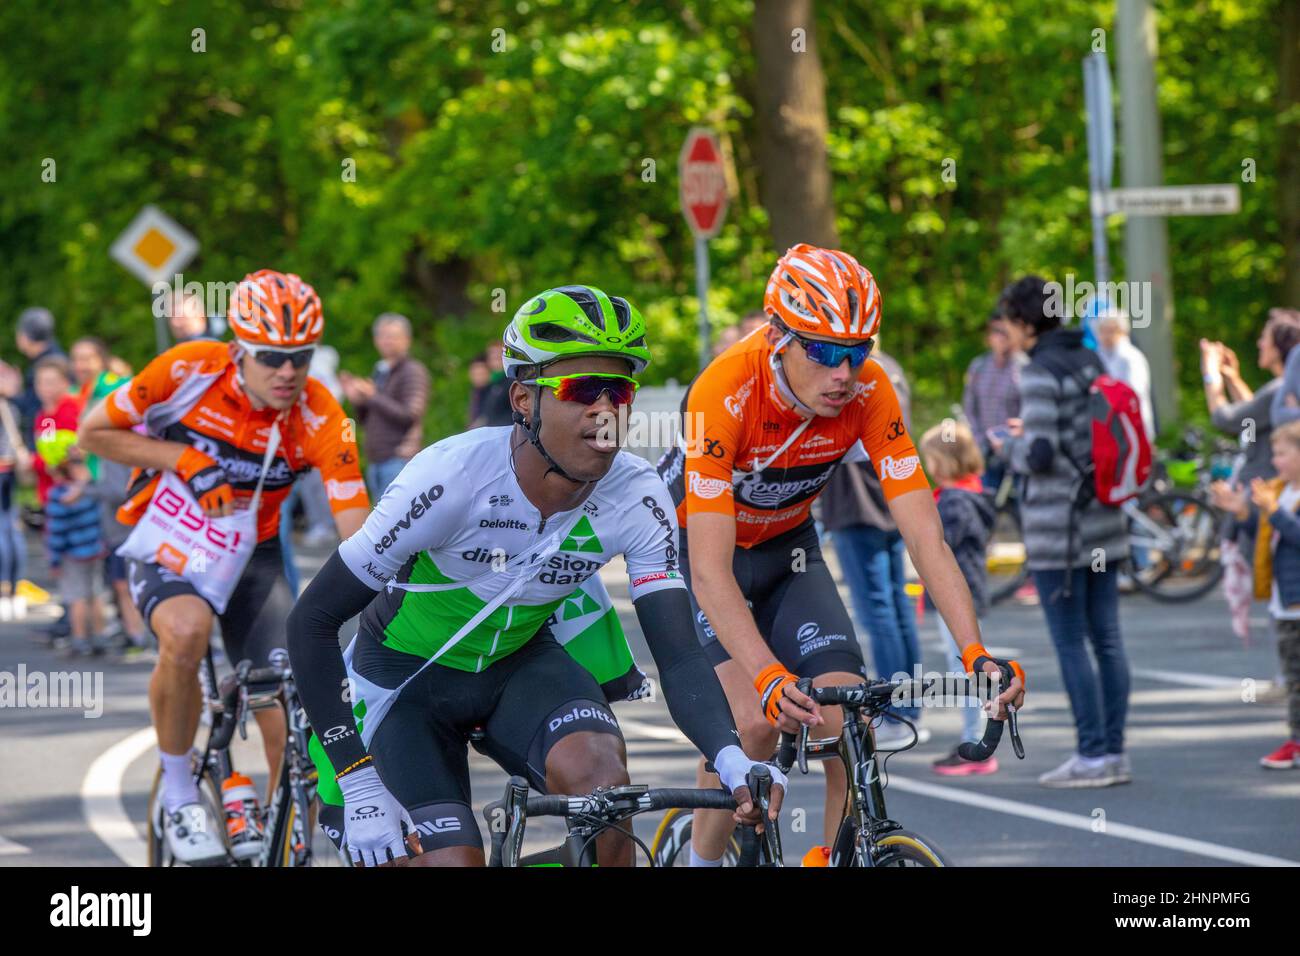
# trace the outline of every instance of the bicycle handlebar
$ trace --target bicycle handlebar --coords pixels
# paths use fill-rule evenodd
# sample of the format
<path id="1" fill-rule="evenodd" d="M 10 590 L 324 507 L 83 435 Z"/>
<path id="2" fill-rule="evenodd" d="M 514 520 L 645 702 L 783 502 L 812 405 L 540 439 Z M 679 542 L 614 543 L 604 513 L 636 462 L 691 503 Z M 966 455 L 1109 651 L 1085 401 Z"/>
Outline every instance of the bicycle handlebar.
<path id="1" fill-rule="evenodd" d="M 860 710 L 874 703 L 887 702 L 900 684 L 887 681 L 878 681 L 860 684 L 812 688 L 812 678 L 803 678 L 796 683 L 796 689 L 813 699 L 819 706 L 836 705 L 852 710 Z M 1016 709 L 1008 704 L 1006 720 L 988 720 L 982 739 L 977 743 L 961 743 L 958 753 L 964 760 L 983 761 L 992 755 L 1001 741 L 1006 725 L 1010 725 L 1013 750 L 1018 758 L 1024 759 L 1024 748 L 1018 732 Z M 782 731 L 773 761 L 782 772 L 789 772 L 798 758 L 801 772 L 807 773 L 807 767 L 804 752 L 808 731 L 805 725 L 798 734 Z M 1008 686 L 1012 676 L 1010 668 L 1002 665 L 1003 683 L 1000 692 Z"/>

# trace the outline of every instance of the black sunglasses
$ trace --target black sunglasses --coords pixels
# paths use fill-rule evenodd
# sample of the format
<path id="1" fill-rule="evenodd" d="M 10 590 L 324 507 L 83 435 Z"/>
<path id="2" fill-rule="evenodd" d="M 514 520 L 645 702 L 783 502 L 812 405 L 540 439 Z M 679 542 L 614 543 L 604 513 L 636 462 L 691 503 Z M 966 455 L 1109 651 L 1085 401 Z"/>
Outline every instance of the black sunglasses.
<path id="1" fill-rule="evenodd" d="M 314 346 L 300 349 L 288 351 L 283 351 L 268 349 L 252 350 L 251 355 L 260 364 L 266 367 L 277 370 L 282 367 L 285 361 L 290 362 L 294 370 L 300 370 L 308 366 L 313 356 L 315 350 Z"/>

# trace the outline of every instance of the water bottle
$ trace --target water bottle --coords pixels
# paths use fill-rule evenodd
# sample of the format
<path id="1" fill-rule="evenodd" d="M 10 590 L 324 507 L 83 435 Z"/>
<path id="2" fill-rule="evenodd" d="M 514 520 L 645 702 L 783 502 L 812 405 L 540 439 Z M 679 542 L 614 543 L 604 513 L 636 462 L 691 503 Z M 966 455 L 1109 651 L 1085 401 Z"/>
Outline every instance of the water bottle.
<path id="1" fill-rule="evenodd" d="M 245 860 L 255 857 L 261 852 L 263 837 L 257 794 L 251 780 L 238 772 L 234 772 L 222 784 L 223 799 L 227 833 L 232 855 L 236 860 Z"/>

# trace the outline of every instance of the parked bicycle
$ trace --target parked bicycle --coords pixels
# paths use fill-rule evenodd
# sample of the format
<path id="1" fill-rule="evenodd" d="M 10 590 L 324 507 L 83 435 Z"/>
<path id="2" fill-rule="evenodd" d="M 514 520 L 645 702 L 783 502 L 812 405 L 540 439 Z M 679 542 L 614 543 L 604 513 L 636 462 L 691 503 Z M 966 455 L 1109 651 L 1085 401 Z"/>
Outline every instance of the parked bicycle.
<path id="1" fill-rule="evenodd" d="M 1199 487 L 1181 488 L 1163 476 L 1137 497 L 1120 506 L 1127 520 L 1130 555 L 1121 565 L 1138 589 L 1155 599 L 1167 602 L 1192 601 L 1213 589 L 1222 576 L 1219 535 L 1222 514 Z M 994 604 L 1013 594 L 1029 577 L 1013 474 L 1007 473 L 993 495 L 996 517 L 986 554 L 990 599 Z"/>

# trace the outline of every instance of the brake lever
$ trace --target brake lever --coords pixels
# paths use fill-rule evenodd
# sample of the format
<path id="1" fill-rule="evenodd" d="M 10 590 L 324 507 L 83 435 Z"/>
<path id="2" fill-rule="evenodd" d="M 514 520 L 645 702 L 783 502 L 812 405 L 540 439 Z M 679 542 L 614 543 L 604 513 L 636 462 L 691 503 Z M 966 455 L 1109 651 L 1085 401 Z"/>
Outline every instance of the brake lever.
<path id="1" fill-rule="evenodd" d="M 800 729 L 797 753 L 797 762 L 800 773 L 805 775 L 808 774 L 807 747 L 810 729 L 805 723 Z"/>
<path id="2" fill-rule="evenodd" d="M 249 704 L 249 695 L 247 685 L 241 683 L 239 695 L 239 720 L 238 727 L 241 740 L 247 740 L 247 723 L 248 713 L 250 709 Z"/>

